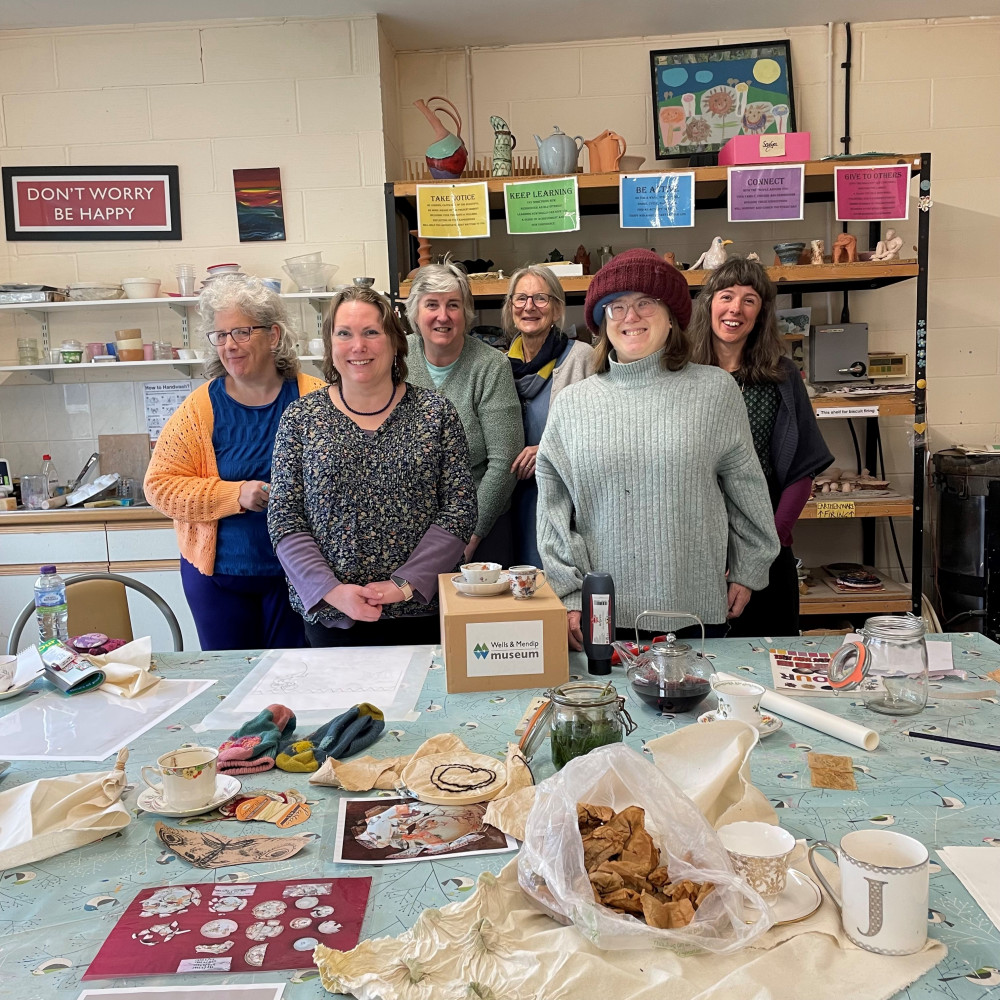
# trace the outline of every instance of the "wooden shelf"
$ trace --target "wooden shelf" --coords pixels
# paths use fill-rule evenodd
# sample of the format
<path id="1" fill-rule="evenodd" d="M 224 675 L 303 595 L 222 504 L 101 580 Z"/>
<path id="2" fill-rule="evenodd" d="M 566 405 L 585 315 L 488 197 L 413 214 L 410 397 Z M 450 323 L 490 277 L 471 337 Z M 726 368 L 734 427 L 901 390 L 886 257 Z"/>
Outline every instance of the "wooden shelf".
<path id="1" fill-rule="evenodd" d="M 865 499 L 863 491 L 844 495 L 837 493 L 808 501 L 798 520 L 829 519 L 856 519 L 870 517 L 913 517 L 913 503 L 911 497 L 880 497 Z M 835 513 L 820 512 L 819 503 L 838 505 L 841 509 Z"/>
<path id="2" fill-rule="evenodd" d="M 860 409 L 875 406 L 879 407 L 878 416 L 914 415 L 915 411 L 913 396 L 905 393 L 892 393 L 882 394 L 875 393 L 862 396 L 852 395 L 838 395 L 832 394 L 812 397 L 813 410 L 819 415 L 822 410 L 847 408 Z M 824 419 L 837 419 L 828 417 Z"/>
<path id="3" fill-rule="evenodd" d="M 823 570 L 809 570 L 816 582 L 805 595 L 800 596 L 800 613 L 804 615 L 872 613 L 899 613 L 911 610 L 911 597 L 909 588 L 881 574 L 885 589 L 881 591 L 865 591 L 854 593 L 844 593 L 834 590 L 829 577 Z"/>

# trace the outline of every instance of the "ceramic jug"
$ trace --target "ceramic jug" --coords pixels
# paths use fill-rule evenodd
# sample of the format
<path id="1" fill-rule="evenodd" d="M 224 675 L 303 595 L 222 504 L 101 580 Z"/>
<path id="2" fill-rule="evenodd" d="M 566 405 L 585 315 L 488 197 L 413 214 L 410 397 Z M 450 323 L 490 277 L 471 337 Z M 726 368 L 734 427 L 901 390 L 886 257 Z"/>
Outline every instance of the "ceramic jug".
<path id="1" fill-rule="evenodd" d="M 456 179 L 460 177 L 468 161 L 468 151 L 460 135 L 462 124 L 457 108 L 446 98 L 434 96 L 425 101 L 419 100 L 413 102 L 415 107 L 424 115 L 434 132 L 435 140 L 427 149 L 425 155 L 429 171 L 434 179 Z M 443 113 L 449 116 L 456 125 L 456 134 L 451 133 L 441 122 L 437 113 Z M 448 107 L 431 107 L 431 103 L 436 101 L 444 103 Z"/>
<path id="2" fill-rule="evenodd" d="M 607 129 L 603 133 L 591 140 L 585 140 L 589 155 L 589 172 L 594 173 L 611 172 L 619 170 L 619 162 L 626 151 L 627 145 L 623 137 Z"/>
<path id="3" fill-rule="evenodd" d="M 581 136 L 569 137 L 556 126 L 553 134 L 543 140 L 536 135 L 533 136 L 538 149 L 539 166 L 543 174 L 554 175 L 572 173 L 576 172 L 579 154 L 584 142 Z"/>
<path id="4" fill-rule="evenodd" d="M 516 140 L 505 120 L 498 116 L 490 115 L 490 124 L 494 131 L 494 147 L 492 165 L 492 176 L 499 177 L 513 176 L 512 151 L 516 146 Z"/>

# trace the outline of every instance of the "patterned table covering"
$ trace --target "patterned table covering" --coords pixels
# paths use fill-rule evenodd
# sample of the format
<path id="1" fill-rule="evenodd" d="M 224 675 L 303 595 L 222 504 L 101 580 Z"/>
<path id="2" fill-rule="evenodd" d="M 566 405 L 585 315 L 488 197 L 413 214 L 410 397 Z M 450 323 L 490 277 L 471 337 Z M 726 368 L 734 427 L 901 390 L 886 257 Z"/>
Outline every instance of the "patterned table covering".
<path id="1" fill-rule="evenodd" d="M 286 982 L 285 998 L 326 997 L 314 968 L 275 973 L 195 975 L 81 982 L 81 977 L 120 914 L 136 895 L 151 886 L 360 875 L 374 876 L 363 936 L 397 935 L 412 924 L 422 910 L 465 898 L 482 870 L 498 872 L 511 857 L 505 854 L 373 866 L 339 865 L 332 862 L 339 792 L 308 785 L 307 775 L 274 771 L 241 777 L 245 788 L 300 789 L 312 803 L 312 817 L 293 831 L 318 834 L 318 841 L 284 863 L 203 870 L 193 868 L 162 847 L 153 830 L 157 817 L 137 809 L 139 766 L 186 741 L 217 745 L 228 734 L 190 731 L 263 655 L 254 652 L 155 654 L 158 667 L 166 677 L 219 679 L 216 684 L 133 744 L 128 769 L 131 786 L 124 800 L 135 819 L 121 834 L 24 868 L 0 872 L 0 996 L 28 1000 L 73 1000 L 82 989 L 232 982 Z M 873 715 L 849 697 L 813 699 L 811 703 L 877 729 L 881 747 L 869 754 L 790 721 L 753 751 L 752 777 L 777 809 L 782 824 L 797 837 L 835 841 L 853 829 L 887 825 L 919 839 L 931 848 L 930 933 L 948 944 L 949 956 L 899 997 L 971 1000 L 1000 994 L 1000 933 L 932 850 L 943 846 L 994 844 L 1000 863 L 1000 753 L 915 739 L 901 734 L 909 728 L 1000 744 L 1000 689 L 986 674 L 1000 667 L 1000 647 L 976 633 L 952 635 L 955 666 L 970 672 L 968 681 L 947 680 L 933 686 L 928 710 L 916 717 L 897 719 Z M 502 757 L 515 727 L 536 691 L 448 695 L 439 658 L 429 670 L 415 723 L 391 724 L 370 753 L 384 757 L 411 752 L 433 733 L 456 732 L 473 750 Z M 738 672 L 769 684 L 770 673 L 766 646 L 834 650 L 841 639 L 713 640 L 705 645 L 719 671 Z M 858 792 L 811 789 L 805 756 L 810 750 L 851 755 L 855 764 Z M 696 715 L 660 715 L 631 694 L 619 667 L 613 678 L 639 728 L 626 741 L 639 750 L 647 740 L 693 722 Z M 104 764 L 15 762 L 0 780 L 0 790 L 45 776 L 104 769 Z M 234 836 L 248 828 L 235 821 L 167 820 Z M 532 762 L 537 781 L 553 772 L 546 743 Z M 963 691 L 990 691 L 972 699 L 945 697 Z M 20 697 L 0 706 L 3 713 L 24 703 Z M 574 655 L 573 670 L 585 673 L 585 660 Z M 277 833 L 264 823 L 253 832 Z"/>

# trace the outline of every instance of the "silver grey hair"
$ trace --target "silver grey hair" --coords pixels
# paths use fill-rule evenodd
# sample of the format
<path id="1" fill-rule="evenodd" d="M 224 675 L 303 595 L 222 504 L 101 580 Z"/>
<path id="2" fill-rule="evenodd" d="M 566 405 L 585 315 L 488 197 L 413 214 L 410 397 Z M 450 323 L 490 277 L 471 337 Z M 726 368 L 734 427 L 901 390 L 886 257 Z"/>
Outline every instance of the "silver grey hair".
<path id="1" fill-rule="evenodd" d="M 550 296 L 555 302 L 553 317 L 553 324 L 560 328 L 565 317 L 566 300 L 564 291 L 558 279 L 550 268 L 539 265 L 527 265 L 516 270 L 511 277 L 507 294 L 501 312 L 501 326 L 508 339 L 512 341 L 519 333 L 513 319 L 512 299 L 518 282 L 525 276 L 533 276 L 544 282 Z"/>
<path id="2" fill-rule="evenodd" d="M 416 333 L 420 333 L 417 318 L 421 299 L 428 295 L 442 295 L 458 291 L 462 299 L 465 318 L 465 334 L 473 326 L 476 316 L 475 306 L 466 273 L 460 268 L 452 264 L 430 264 L 420 268 L 412 282 L 407 299 L 406 312 L 411 329 Z"/>
<path id="3" fill-rule="evenodd" d="M 229 274 L 215 278 L 201 291 L 198 303 L 199 320 L 198 331 L 203 337 L 216 328 L 215 317 L 217 312 L 228 309 L 236 309 L 243 313 L 256 325 L 267 327 L 278 326 L 280 333 L 274 353 L 275 369 L 286 380 L 296 378 L 300 370 L 294 332 L 289 314 L 281 297 L 255 276 Z M 210 357 L 203 367 L 203 374 L 208 380 L 228 374 L 217 354 Z"/>

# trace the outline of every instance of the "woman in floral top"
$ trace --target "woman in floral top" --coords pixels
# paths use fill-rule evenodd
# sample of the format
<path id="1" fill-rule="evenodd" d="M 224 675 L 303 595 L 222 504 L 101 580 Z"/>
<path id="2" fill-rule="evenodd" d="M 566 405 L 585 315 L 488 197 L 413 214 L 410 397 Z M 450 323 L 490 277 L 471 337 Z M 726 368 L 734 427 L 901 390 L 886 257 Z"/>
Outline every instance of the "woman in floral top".
<path id="1" fill-rule="evenodd" d="M 333 300 L 324 328 L 324 373 L 331 386 L 293 402 L 284 412 L 275 441 L 268 523 L 275 551 L 289 579 L 292 605 L 304 618 L 310 646 L 431 644 L 438 643 L 437 576 L 457 566 L 476 524 L 477 507 L 466 439 L 456 408 L 440 394 L 405 383 L 407 339 L 387 300 L 370 289 L 350 285 Z"/>

